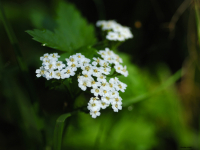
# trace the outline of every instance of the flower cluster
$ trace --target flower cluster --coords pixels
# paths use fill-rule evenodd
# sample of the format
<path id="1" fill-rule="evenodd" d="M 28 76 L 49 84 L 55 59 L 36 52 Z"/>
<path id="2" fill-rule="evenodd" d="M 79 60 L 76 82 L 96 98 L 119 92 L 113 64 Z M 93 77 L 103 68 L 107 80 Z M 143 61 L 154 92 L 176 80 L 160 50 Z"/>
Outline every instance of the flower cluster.
<path id="1" fill-rule="evenodd" d="M 119 95 L 119 91 L 124 92 L 127 86 L 127 85 L 122 82 L 116 77 L 107 79 L 107 75 L 112 75 L 116 73 L 124 75 L 125 77 L 129 75 L 125 65 L 124 67 L 119 63 L 122 63 L 122 59 L 112 51 L 108 48 L 105 48 L 105 50 L 101 50 L 97 53 L 101 56 L 97 58 L 94 57 L 92 61 L 83 55 L 79 53 L 73 55 L 66 59 L 66 64 L 58 60 L 59 57 L 57 53 L 49 54 L 44 54 L 44 56 L 39 58 L 43 62 L 41 68 L 36 70 L 37 75 L 35 76 L 39 77 L 44 76 L 47 80 L 52 79 L 63 79 L 68 78 L 77 74 L 78 80 L 78 86 L 84 91 L 88 90 L 95 96 L 90 99 L 87 107 L 92 117 L 95 118 L 100 115 L 100 109 L 104 109 L 111 105 L 115 113 L 122 109 L 122 99 Z"/>
<path id="2" fill-rule="evenodd" d="M 117 21 L 111 20 L 107 21 L 101 20 L 99 22 L 98 20 L 96 24 L 99 28 L 100 26 L 103 31 L 107 31 L 106 39 L 110 40 L 111 41 L 124 41 L 128 39 L 133 38 L 133 36 L 129 28 L 121 25 L 116 22 Z"/>

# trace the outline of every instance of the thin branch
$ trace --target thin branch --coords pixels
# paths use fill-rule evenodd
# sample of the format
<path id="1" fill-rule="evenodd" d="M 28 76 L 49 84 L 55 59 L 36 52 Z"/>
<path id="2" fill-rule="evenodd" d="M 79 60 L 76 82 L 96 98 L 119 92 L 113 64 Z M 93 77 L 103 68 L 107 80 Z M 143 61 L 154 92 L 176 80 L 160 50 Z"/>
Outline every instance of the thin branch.
<path id="1" fill-rule="evenodd" d="M 192 0 L 185 0 L 178 8 L 175 13 L 172 17 L 170 23 L 169 22 L 168 27 L 170 31 L 170 35 L 169 36 L 171 40 L 174 36 L 175 28 L 176 24 L 180 17 L 190 5 L 192 2 Z"/>

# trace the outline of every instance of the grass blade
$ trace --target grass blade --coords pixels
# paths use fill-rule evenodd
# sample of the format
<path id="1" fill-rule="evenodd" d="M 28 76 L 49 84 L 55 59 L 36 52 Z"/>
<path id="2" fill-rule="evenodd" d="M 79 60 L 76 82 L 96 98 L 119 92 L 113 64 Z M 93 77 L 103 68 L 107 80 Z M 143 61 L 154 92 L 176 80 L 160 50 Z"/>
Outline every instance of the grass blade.
<path id="1" fill-rule="evenodd" d="M 63 133 L 64 125 L 66 119 L 71 116 L 71 113 L 67 113 L 62 115 L 57 119 L 55 128 L 54 133 L 54 150 L 61 150 L 62 141 L 62 137 Z"/>

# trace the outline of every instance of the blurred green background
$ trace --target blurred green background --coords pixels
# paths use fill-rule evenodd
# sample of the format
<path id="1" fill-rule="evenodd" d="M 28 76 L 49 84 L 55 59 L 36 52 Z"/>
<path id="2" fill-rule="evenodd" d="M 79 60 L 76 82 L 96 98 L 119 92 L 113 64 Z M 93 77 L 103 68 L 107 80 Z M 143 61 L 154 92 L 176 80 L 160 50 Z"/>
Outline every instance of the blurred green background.
<path id="1" fill-rule="evenodd" d="M 200 72 L 198 32 L 198 15 L 200 6 L 198 1 L 182 0 L 165 0 L 161 1 L 157 0 L 95 0 L 70 0 L 87 20 L 94 26 L 97 20 L 115 20 L 121 24 L 130 27 L 133 34 L 134 38 L 123 43 L 119 48 L 119 53 L 127 66 L 129 73 L 129 77 L 120 79 L 129 85 L 127 89 L 122 95 L 125 106 L 122 110 L 116 113 L 109 109 L 103 111 L 100 117 L 94 119 L 88 114 L 84 112 L 77 113 L 66 120 L 63 137 L 62 149 L 78 149 L 133 150 L 196 150 L 200 149 L 200 119 L 199 115 L 200 111 L 199 107 L 200 103 Z M 46 53 L 58 52 L 50 48 L 41 46 L 41 44 L 33 40 L 25 31 L 35 29 L 46 29 L 53 30 L 56 25 L 53 21 L 55 17 L 55 7 L 59 1 L 53 0 L 1 0 L 4 7 L 5 13 L 13 29 L 19 43 L 22 57 L 28 67 L 28 74 L 23 74 L 20 70 L 17 59 L 18 58 L 10 41 L 3 25 L 2 21 L 0 21 L 0 124 L 0 150 L 52 150 L 54 129 L 57 118 L 64 113 L 69 112 L 73 109 L 67 94 L 60 90 L 49 90 L 45 85 L 45 78 L 36 79 L 35 71 L 41 64 L 39 57 Z M 77 107 L 82 106 L 83 100 L 80 96 L 76 103 Z M 31 93 L 27 91 L 31 88 Z"/>

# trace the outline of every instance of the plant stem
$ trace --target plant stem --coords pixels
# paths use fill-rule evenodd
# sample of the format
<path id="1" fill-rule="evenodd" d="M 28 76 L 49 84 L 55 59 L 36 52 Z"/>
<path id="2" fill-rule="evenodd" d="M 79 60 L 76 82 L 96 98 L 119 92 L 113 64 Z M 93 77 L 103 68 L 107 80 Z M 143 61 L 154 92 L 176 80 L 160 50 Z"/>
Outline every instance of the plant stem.
<path id="1" fill-rule="evenodd" d="M 27 89 L 28 92 L 32 102 L 36 100 L 36 98 L 37 98 L 31 83 L 30 76 L 28 72 L 28 68 L 22 56 L 21 51 L 19 45 L 19 44 L 15 35 L 12 28 L 9 23 L 6 17 L 3 6 L 2 2 L 0 0 L 0 16 L 2 20 L 4 26 L 10 41 L 13 47 L 15 55 L 16 56 L 19 67 L 22 73 L 23 78 L 25 82 Z"/>

